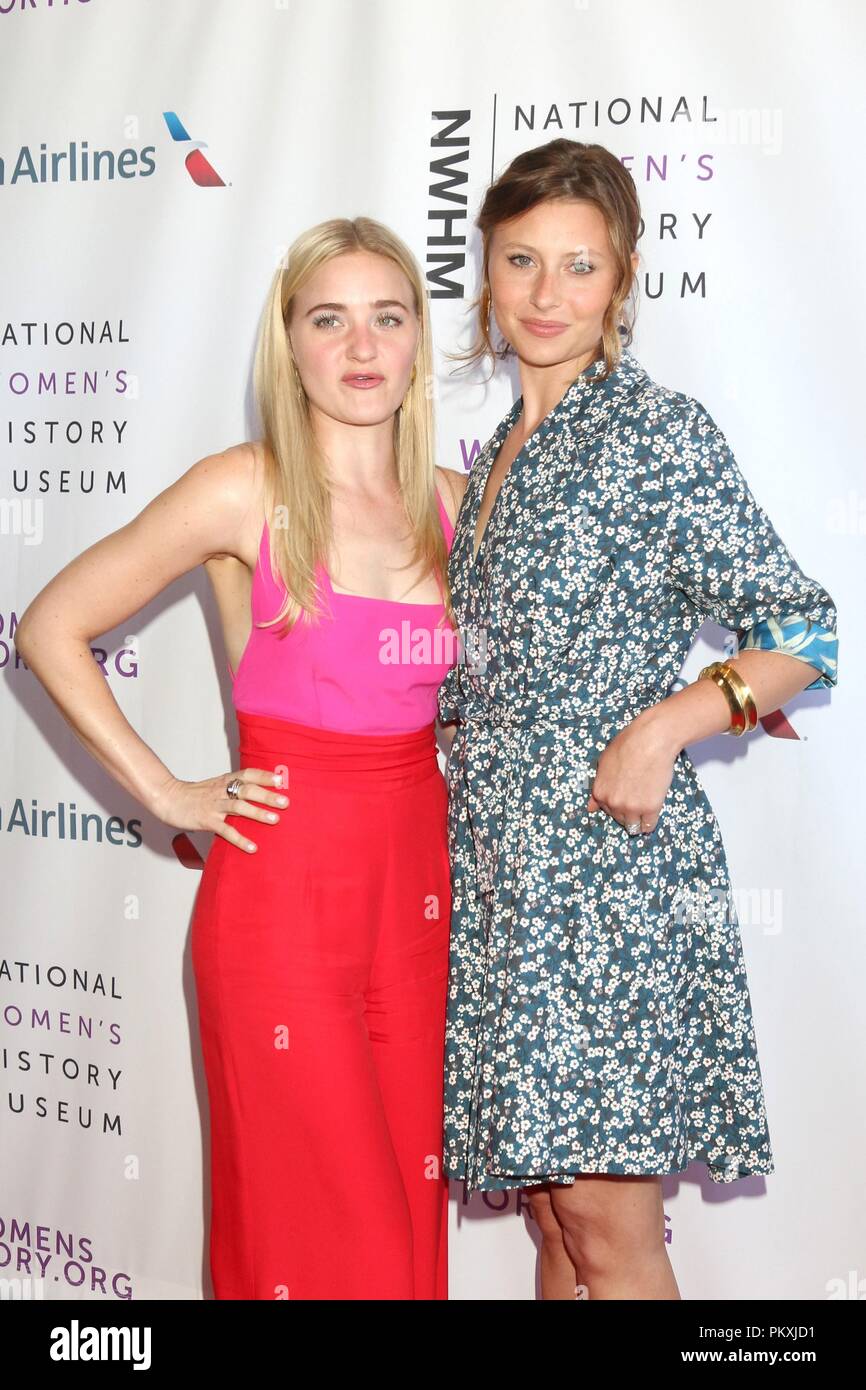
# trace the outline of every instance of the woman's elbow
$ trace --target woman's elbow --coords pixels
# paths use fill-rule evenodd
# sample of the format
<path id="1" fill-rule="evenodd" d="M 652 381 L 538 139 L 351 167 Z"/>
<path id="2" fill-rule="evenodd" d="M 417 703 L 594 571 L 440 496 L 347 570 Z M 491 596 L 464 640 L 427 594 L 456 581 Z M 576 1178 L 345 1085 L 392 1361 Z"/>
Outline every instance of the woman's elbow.
<path id="1" fill-rule="evenodd" d="M 16 652 L 26 663 L 27 659 L 27 651 L 30 639 L 31 629 L 31 623 L 25 623 L 23 616 L 17 623 L 12 635 L 12 641 Z"/>
<path id="2" fill-rule="evenodd" d="M 47 617 L 32 603 L 18 621 L 12 635 L 12 639 L 17 653 L 28 665 L 40 647 L 45 645 L 50 635 L 47 630 Z"/>

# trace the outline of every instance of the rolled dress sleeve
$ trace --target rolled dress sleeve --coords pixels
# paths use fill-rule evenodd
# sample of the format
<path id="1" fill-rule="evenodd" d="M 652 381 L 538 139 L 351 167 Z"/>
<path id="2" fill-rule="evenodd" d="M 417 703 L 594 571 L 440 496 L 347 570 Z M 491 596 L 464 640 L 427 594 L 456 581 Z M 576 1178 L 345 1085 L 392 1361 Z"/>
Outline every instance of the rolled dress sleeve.
<path id="1" fill-rule="evenodd" d="M 836 609 L 830 596 L 820 584 L 804 574 L 749 489 L 721 430 L 699 402 L 690 401 L 678 446 L 669 452 L 665 468 L 665 489 L 668 508 L 669 560 L 668 579 L 701 613 L 737 634 L 739 651 L 750 649 L 778 650 L 807 663 L 819 673 L 806 689 L 835 686 L 837 681 Z"/>

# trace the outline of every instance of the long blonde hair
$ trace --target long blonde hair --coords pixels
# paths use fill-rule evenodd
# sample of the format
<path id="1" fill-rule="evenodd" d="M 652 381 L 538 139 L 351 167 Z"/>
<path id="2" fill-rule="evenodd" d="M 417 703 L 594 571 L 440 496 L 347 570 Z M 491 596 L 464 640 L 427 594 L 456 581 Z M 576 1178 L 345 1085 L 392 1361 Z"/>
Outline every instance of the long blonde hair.
<path id="1" fill-rule="evenodd" d="M 330 219 L 307 230 L 294 241 L 272 281 L 260 324 L 254 359 L 254 388 L 266 446 L 264 493 L 272 576 L 281 578 L 287 594 L 278 614 L 258 627 L 284 623 L 287 632 L 301 616 L 303 622 L 322 615 L 316 579 L 316 564 L 325 562 L 331 538 L 331 495 L 325 471 L 325 460 L 312 428 L 307 397 L 291 349 L 288 332 L 295 295 L 321 266 L 341 254 L 365 251 L 390 258 L 403 272 L 411 284 L 420 331 L 411 384 L 394 418 L 394 445 L 399 487 L 414 538 L 413 555 L 406 568 L 421 562 L 437 575 L 447 617 L 453 622 L 445 543 L 437 503 L 431 383 L 433 379 L 431 337 L 426 288 L 421 271 L 408 247 L 386 226 L 368 217 Z"/>

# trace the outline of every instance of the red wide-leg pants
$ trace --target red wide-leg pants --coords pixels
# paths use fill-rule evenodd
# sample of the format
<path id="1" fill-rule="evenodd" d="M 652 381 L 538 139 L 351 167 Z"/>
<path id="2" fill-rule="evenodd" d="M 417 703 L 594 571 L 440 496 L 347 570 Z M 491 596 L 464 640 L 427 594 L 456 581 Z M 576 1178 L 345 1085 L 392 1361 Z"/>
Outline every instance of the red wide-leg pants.
<path id="1" fill-rule="evenodd" d="M 238 712 L 241 769 L 284 769 L 284 792 L 291 800 L 275 825 L 231 815 L 227 821 L 259 845 L 252 854 L 215 835 L 197 894 L 192 927 L 192 956 L 210 1108 L 211 1174 L 210 1260 L 216 1299 L 447 1299 L 447 1181 L 442 1175 L 443 1057 L 451 896 L 446 834 L 447 790 L 437 762 L 434 724 L 409 734 L 374 736 L 323 731 L 284 720 Z"/>

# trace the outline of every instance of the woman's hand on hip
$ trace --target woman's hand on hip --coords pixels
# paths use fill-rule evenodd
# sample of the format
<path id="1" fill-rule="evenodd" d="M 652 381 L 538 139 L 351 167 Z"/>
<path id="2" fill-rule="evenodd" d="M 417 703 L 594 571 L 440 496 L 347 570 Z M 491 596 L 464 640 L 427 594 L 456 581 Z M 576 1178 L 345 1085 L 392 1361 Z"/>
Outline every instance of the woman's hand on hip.
<path id="1" fill-rule="evenodd" d="M 674 763 L 680 748 L 674 748 L 667 722 L 654 714 L 657 705 L 637 716 L 611 740 L 600 757 L 587 805 L 588 812 L 604 811 L 633 833 L 650 833 L 654 830 L 672 780 Z"/>
<path id="2" fill-rule="evenodd" d="M 289 804 L 288 796 L 271 788 L 281 786 L 282 773 L 250 767 L 199 782 L 185 782 L 176 779 L 163 788 L 153 809 L 160 820 L 178 829 L 211 831 L 246 852 L 254 852 L 258 846 L 226 821 L 226 816 L 241 816 L 265 823 L 276 823 L 280 814 L 253 803 L 260 802 L 267 806 L 284 807 Z M 237 778 L 240 783 L 237 797 L 229 797 L 226 789 Z"/>

